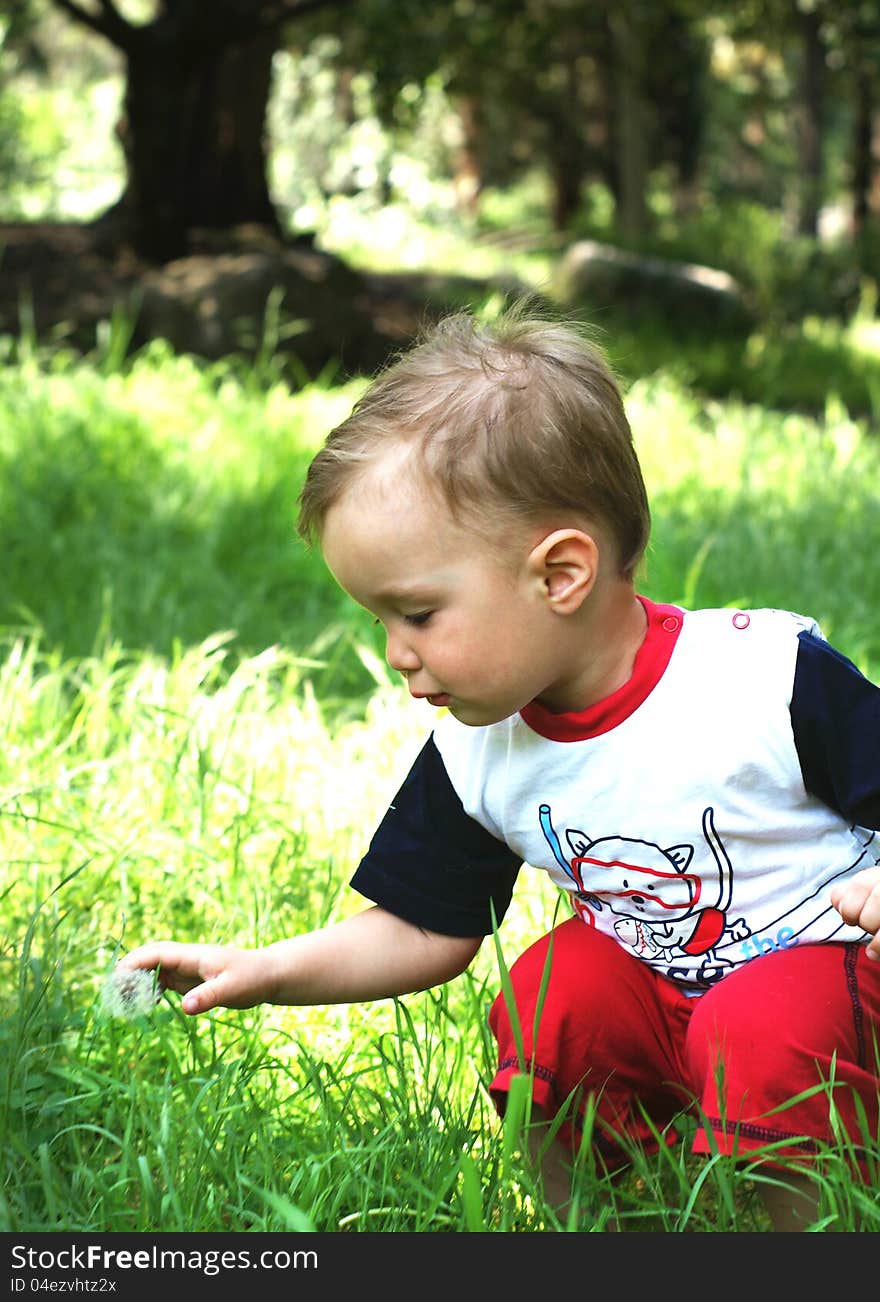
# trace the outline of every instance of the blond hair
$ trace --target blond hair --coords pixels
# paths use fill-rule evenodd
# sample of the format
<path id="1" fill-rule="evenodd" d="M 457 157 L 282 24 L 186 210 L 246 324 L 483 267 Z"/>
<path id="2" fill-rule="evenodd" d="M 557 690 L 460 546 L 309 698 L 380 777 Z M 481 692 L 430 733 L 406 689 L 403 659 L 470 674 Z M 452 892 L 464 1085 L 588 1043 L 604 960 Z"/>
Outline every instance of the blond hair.
<path id="1" fill-rule="evenodd" d="M 457 517 L 466 516 L 489 532 L 496 512 L 535 523 L 567 513 L 603 524 L 616 545 L 620 572 L 631 577 L 645 551 L 651 526 L 648 500 L 620 389 L 604 355 L 574 323 L 530 315 L 514 307 L 492 325 L 481 325 L 465 311 L 444 318 L 380 373 L 312 461 L 299 500 L 298 533 L 311 544 L 319 539 L 327 512 L 362 469 L 402 446 L 412 449 L 418 467 Z"/>

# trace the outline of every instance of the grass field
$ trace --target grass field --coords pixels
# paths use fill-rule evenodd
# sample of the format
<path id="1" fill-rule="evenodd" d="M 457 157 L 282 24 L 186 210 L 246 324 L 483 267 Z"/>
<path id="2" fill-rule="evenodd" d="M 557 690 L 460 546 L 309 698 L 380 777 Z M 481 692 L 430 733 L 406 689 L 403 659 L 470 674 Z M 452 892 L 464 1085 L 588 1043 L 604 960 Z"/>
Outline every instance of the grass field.
<path id="1" fill-rule="evenodd" d="M 525 870 L 496 948 L 487 941 L 470 971 L 444 989 L 369 1006 L 218 1012 L 192 1022 L 165 996 L 151 1014 L 122 1020 L 107 1013 L 101 993 L 116 956 L 127 947 L 159 936 L 255 945 L 321 924 L 361 907 L 346 882 L 431 720 L 384 668 L 373 628 L 338 595 L 319 561 L 294 540 L 294 504 L 309 456 L 352 403 L 360 386 L 289 388 L 270 376 L 255 380 L 230 367 L 203 368 L 156 345 L 125 366 L 34 352 L 11 355 L 0 369 L 0 626 L 0 925 L 3 984 L 0 999 L 0 1229 L 7 1231 L 522 1231 L 564 1228 L 545 1205 L 521 1152 L 522 1099 L 514 1099 L 502 1127 L 485 1092 L 494 1065 L 484 1017 L 508 962 L 552 920 L 557 901 L 547 883 Z M 816 616 L 833 641 L 875 679 L 880 673 L 880 445 L 864 424 L 831 405 L 823 419 L 701 398 L 662 372 L 631 384 L 629 408 L 654 505 L 654 536 L 641 589 L 656 599 L 695 605 L 778 605 Z M 615 1209 L 632 1229 L 701 1232 L 766 1230 L 756 1191 L 763 1174 L 717 1157 L 697 1167 L 680 1144 L 657 1159 L 634 1153 L 632 1179 L 617 1187 L 583 1164 L 579 1211 L 599 1230 Z M 848 1182 L 845 1147 L 825 1154 L 819 1166 L 828 1228 L 880 1227 L 874 1202 Z"/>

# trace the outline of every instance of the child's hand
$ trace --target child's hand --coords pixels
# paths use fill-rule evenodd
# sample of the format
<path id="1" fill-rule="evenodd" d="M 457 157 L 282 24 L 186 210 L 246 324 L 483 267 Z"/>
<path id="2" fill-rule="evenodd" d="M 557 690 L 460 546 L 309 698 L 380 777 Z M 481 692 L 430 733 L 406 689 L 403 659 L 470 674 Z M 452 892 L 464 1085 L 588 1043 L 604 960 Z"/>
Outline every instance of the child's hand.
<path id="1" fill-rule="evenodd" d="M 203 1013 L 217 1006 L 248 1009 L 266 998 L 267 963 L 264 952 L 212 945 L 160 942 L 145 945 L 132 951 L 119 962 L 118 969 L 123 971 L 159 969 L 159 982 L 162 987 L 182 993 L 182 1009 L 189 1014 Z"/>
<path id="2" fill-rule="evenodd" d="M 846 881 L 833 887 L 831 893 L 832 903 L 842 916 L 843 920 L 851 925 L 859 926 L 872 937 L 867 946 L 867 953 L 872 958 L 880 961 L 880 866 L 862 870 Z"/>

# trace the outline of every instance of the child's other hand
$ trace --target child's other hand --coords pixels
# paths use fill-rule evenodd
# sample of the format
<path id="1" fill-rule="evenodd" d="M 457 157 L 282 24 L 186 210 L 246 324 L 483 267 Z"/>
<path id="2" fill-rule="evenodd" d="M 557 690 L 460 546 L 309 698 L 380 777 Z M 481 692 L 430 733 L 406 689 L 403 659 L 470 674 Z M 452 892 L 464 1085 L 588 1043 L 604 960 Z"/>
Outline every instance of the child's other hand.
<path id="1" fill-rule="evenodd" d="M 831 892 L 832 903 L 846 923 L 860 927 L 872 937 L 866 949 L 870 957 L 880 961 L 880 866 L 862 870 L 846 881 L 834 886 Z"/>
<path id="2" fill-rule="evenodd" d="M 159 942 L 145 945 L 132 951 L 118 962 L 118 970 L 159 970 L 159 983 L 164 988 L 183 994 L 182 1009 L 189 1014 L 203 1013 L 215 1007 L 246 1008 L 254 1006 L 265 998 L 266 962 L 262 952 L 212 945 Z"/>

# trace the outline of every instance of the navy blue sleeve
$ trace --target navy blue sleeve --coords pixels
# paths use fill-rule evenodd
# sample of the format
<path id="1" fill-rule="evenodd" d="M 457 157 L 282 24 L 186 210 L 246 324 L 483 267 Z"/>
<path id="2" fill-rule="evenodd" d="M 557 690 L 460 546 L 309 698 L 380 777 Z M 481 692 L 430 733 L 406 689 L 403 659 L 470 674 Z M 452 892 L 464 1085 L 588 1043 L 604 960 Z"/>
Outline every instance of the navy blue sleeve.
<path id="1" fill-rule="evenodd" d="M 806 789 L 851 822 L 867 828 L 880 829 L 880 688 L 867 679 L 850 660 L 818 637 L 803 631 L 800 635 L 791 706 L 793 734 Z"/>
<path id="2" fill-rule="evenodd" d="M 492 932 L 492 903 L 498 923 L 508 908 L 521 861 L 514 853 L 467 814 L 450 781 L 433 739 L 428 739 L 374 835 L 367 851 L 350 882 L 353 887 L 382 908 L 416 925 L 441 934 L 463 937 L 483 936 Z"/>

